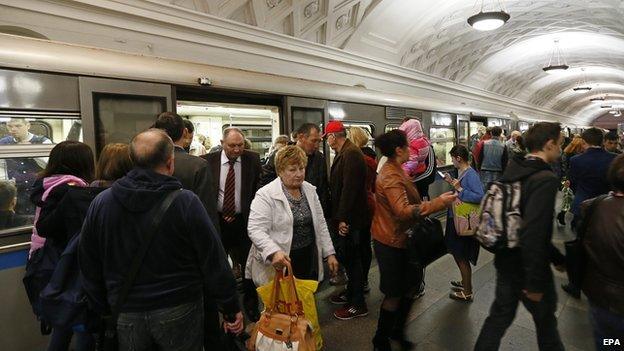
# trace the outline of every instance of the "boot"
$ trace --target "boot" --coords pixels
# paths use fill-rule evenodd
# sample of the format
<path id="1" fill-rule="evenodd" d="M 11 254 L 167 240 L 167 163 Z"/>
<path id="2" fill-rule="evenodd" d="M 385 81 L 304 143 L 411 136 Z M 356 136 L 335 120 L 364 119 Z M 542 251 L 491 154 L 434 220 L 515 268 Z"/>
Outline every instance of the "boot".
<path id="1" fill-rule="evenodd" d="M 395 321 L 393 328 L 391 332 L 391 338 L 399 342 L 402 350 L 404 351 L 413 350 L 414 344 L 406 340 L 404 331 L 405 329 L 406 322 L 414 300 L 408 297 L 403 297 L 400 302 Z"/>
<path id="2" fill-rule="evenodd" d="M 390 344 L 389 338 L 393 327 L 395 323 L 396 315 L 396 311 L 388 311 L 382 308 L 380 308 L 377 330 L 373 340 L 374 351 L 392 351 Z"/>

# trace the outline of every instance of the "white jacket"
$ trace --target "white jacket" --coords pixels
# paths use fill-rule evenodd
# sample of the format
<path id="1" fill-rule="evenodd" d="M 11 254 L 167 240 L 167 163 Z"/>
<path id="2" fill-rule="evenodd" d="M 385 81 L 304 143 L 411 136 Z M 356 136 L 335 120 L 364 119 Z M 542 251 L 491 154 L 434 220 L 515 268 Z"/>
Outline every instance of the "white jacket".
<path id="1" fill-rule="evenodd" d="M 245 270 L 245 277 L 253 280 L 257 287 L 267 284 L 273 277 L 275 271 L 267 257 L 280 250 L 289 254 L 292 242 L 294 221 L 290 205 L 283 191 L 281 180 L 278 176 L 275 180 L 258 190 L 251 204 L 248 226 L 248 234 L 252 243 Z M 302 185 L 302 190 L 308 202 L 312 214 L 318 257 L 319 282 L 323 280 L 323 259 L 335 253 L 318 195 L 314 186 L 304 181 Z"/>

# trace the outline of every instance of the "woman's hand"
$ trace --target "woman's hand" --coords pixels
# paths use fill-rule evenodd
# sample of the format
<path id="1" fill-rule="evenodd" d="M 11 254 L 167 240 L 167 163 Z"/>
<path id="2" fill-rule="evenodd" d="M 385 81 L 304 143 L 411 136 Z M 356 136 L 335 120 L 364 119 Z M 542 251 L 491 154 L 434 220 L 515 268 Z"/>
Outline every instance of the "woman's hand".
<path id="1" fill-rule="evenodd" d="M 349 225 L 345 222 L 340 222 L 338 228 L 339 232 L 337 233 L 342 236 L 346 236 L 349 232 Z"/>
<path id="2" fill-rule="evenodd" d="M 448 192 L 441 194 L 439 197 L 447 207 L 451 205 L 457 198 L 457 194 L 453 192 Z"/>
<path id="3" fill-rule="evenodd" d="M 242 312 L 238 312 L 235 316 L 235 320 L 232 322 L 224 322 L 223 326 L 225 333 L 231 333 L 237 335 L 241 333 L 243 331 L 244 325 L 243 317 Z"/>
<path id="4" fill-rule="evenodd" d="M 327 262 L 331 277 L 332 276 L 333 277 L 337 275 L 339 268 L 339 264 L 334 254 L 327 256 Z"/>
<path id="5" fill-rule="evenodd" d="M 456 179 L 452 179 L 450 183 L 448 183 L 459 192 L 461 188 L 461 185 L 460 180 Z"/>
<path id="6" fill-rule="evenodd" d="M 283 251 L 279 250 L 281 251 L 277 251 L 270 256 L 272 266 L 276 269 L 281 269 L 285 267 L 287 263 L 290 263 L 290 259 L 287 254 Z"/>

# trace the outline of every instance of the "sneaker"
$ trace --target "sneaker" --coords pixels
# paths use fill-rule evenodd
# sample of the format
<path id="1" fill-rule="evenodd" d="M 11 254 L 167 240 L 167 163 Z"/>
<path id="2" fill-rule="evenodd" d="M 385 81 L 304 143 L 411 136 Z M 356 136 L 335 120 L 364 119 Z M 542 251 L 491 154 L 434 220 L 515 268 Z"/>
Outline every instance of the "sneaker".
<path id="1" fill-rule="evenodd" d="M 334 317 L 341 320 L 349 320 L 354 318 L 367 316 L 369 312 L 366 306 L 360 307 L 348 306 L 344 306 L 334 312 Z"/>
<path id="2" fill-rule="evenodd" d="M 343 305 L 348 303 L 347 295 L 346 294 L 346 290 L 343 291 L 337 294 L 333 295 L 329 298 L 330 303 L 337 305 Z"/>

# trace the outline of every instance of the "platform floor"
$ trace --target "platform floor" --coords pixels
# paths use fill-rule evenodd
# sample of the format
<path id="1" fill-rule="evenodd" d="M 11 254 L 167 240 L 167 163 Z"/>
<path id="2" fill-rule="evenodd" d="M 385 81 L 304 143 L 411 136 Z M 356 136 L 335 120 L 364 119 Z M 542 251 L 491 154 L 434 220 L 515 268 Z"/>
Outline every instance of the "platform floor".
<path id="1" fill-rule="evenodd" d="M 415 303 L 411 312 L 407 329 L 408 338 L 417 345 L 415 350 L 439 351 L 444 350 L 455 351 L 472 350 L 494 297 L 496 272 L 493 263 L 493 255 L 482 249 L 477 266 L 473 271 L 473 284 L 476 290 L 473 303 L 458 302 L 449 298 L 450 280 L 460 280 L 459 272 L 451 256 L 447 255 L 435 262 L 426 269 L 426 294 Z M 378 288 L 379 272 L 375 262 L 370 273 L 371 292 L 368 296 L 369 315 L 349 321 L 341 321 L 334 318 L 332 314 L 336 306 L 329 303 L 327 297 L 342 288 L 330 287 L 318 291 L 317 302 L 320 322 L 326 351 L 359 351 L 372 350 L 371 340 L 375 331 L 382 295 Z M 585 297 L 579 300 L 569 297 L 559 286 L 567 281 L 565 274 L 554 271 L 558 295 L 558 305 L 557 314 L 559 331 L 566 350 L 594 350 L 592 333 L 588 318 L 588 305 Z M 516 318 L 501 343 L 501 350 L 537 350 L 535 327 L 528 311 L 520 304 Z M 563 251 L 563 242 L 572 238 L 569 228 L 555 228 L 553 243 Z"/>

